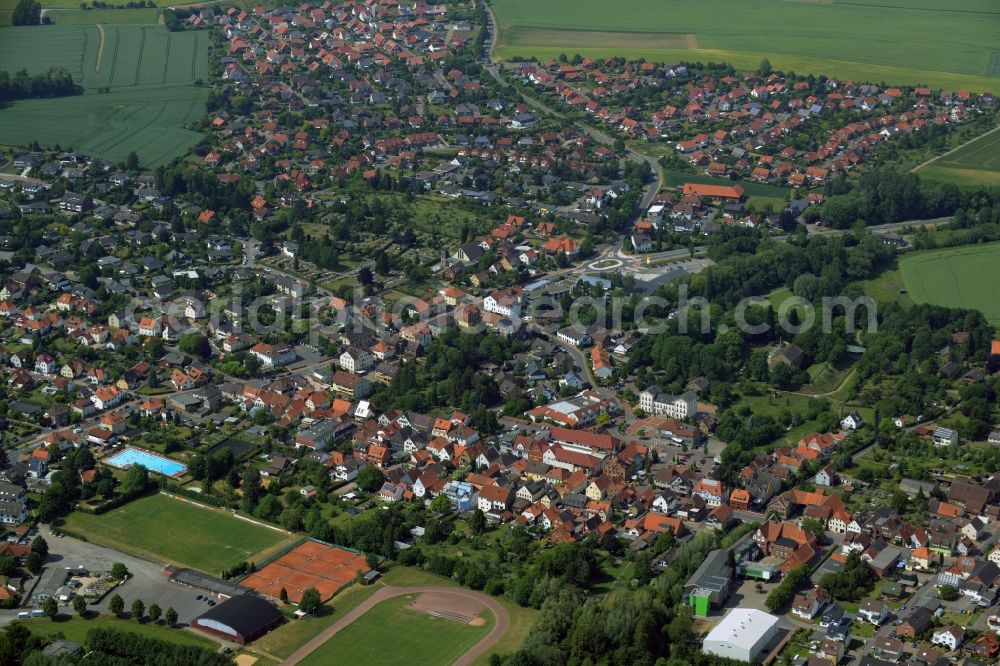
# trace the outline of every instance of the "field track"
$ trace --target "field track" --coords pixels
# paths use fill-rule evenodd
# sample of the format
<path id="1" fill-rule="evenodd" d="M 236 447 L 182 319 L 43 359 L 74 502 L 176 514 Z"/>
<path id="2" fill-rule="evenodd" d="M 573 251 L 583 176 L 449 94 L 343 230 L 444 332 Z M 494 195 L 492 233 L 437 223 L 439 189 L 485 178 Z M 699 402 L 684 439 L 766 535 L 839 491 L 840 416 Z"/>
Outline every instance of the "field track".
<path id="1" fill-rule="evenodd" d="M 99 72 L 103 56 L 105 41 L 105 35 L 103 27 L 101 24 L 96 24 L 97 29 L 100 35 L 100 41 L 98 50 L 97 55 L 97 59 L 95 68 L 95 72 Z"/>

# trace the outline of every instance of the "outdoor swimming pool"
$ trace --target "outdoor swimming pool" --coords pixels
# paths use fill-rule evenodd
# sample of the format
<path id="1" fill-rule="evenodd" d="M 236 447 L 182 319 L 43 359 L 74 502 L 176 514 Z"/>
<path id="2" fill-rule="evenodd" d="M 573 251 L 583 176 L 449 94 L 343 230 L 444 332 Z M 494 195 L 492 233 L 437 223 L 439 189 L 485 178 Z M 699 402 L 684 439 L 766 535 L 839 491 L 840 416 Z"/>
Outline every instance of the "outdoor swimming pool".
<path id="1" fill-rule="evenodd" d="M 151 471 L 170 477 L 178 476 L 186 470 L 186 466 L 181 463 L 145 450 L 130 447 L 104 460 L 105 463 L 120 469 L 124 469 L 134 465 L 140 465 Z"/>

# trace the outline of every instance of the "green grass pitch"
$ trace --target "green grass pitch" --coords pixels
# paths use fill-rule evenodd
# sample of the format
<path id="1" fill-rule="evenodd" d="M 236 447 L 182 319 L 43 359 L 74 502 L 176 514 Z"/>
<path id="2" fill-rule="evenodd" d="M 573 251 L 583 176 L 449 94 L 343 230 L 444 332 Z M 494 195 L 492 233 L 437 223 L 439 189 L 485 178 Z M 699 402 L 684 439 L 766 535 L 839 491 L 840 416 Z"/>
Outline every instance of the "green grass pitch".
<path id="1" fill-rule="evenodd" d="M 490 613 L 484 626 L 474 626 L 410 610 L 406 607 L 413 599 L 413 594 L 387 600 L 375 606 L 356 621 L 341 631 L 300 663 L 304 666 L 323 666 L 334 663 L 351 664 L 365 664 L 369 666 L 396 666 L 403 663 L 419 666 L 444 666 L 452 663 L 488 633 L 495 620 Z"/>
<path id="2" fill-rule="evenodd" d="M 100 516 L 76 511 L 66 519 L 66 529 L 83 536 L 95 543 L 157 561 L 173 563 L 217 575 L 223 570 L 244 561 L 261 561 L 264 551 L 273 551 L 279 545 L 291 542 L 295 538 L 281 532 L 245 521 L 222 512 L 160 494 L 142 498 Z"/>

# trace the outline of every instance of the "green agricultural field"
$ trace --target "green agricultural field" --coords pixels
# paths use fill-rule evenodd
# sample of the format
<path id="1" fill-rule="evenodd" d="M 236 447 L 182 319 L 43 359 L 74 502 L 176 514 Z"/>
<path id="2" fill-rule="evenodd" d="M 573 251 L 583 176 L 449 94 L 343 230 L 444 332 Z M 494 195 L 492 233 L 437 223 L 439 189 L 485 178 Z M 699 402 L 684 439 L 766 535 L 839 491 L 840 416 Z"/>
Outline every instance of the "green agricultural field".
<path id="1" fill-rule="evenodd" d="M 87 10 L 74 9 L 58 10 L 49 13 L 56 25 L 94 25 L 98 24 L 147 25 L 157 24 L 161 13 L 161 9 L 149 8 L 140 9 L 109 9 Z"/>
<path id="2" fill-rule="evenodd" d="M 66 518 L 65 528 L 95 543 L 150 559 L 194 568 L 214 575 L 243 561 L 260 561 L 279 547 L 291 543 L 295 538 L 281 532 L 236 518 L 222 511 L 196 505 L 161 494 L 139 499 L 100 516 L 77 511 Z"/>
<path id="3" fill-rule="evenodd" d="M 79 0 L 39 0 L 43 9 L 68 9 L 79 10 L 81 3 Z M 0 0 L 0 12 L 7 11 L 12 11 L 17 4 L 17 0 Z M 154 4 L 158 7 L 165 7 L 177 4 L 168 0 L 154 0 Z M 108 4 L 118 4 L 124 6 L 126 2 L 122 1 L 114 1 Z M 92 4 L 88 0 L 87 5 Z"/>
<path id="4" fill-rule="evenodd" d="M 452 663 L 487 634 L 495 621 L 490 613 L 484 626 L 474 626 L 410 610 L 406 607 L 417 595 L 407 595 L 385 601 L 377 605 L 302 661 L 302 666 L 318 666 L 334 663 L 361 663 L 373 666 L 393 666 L 404 663 L 426 666 L 441 666 Z"/>
<path id="5" fill-rule="evenodd" d="M 982 312 L 991 323 L 1000 324 L 1000 304 L 993 290 L 1000 280 L 1000 242 L 928 251 L 906 255 L 900 262 L 900 271 L 911 299 L 917 303 L 929 303 L 946 306 L 976 309 Z"/>
<path id="6" fill-rule="evenodd" d="M 942 156 L 917 170 L 918 174 L 922 177 L 958 184 L 1000 185 L 1000 127 Z"/>
<path id="7" fill-rule="evenodd" d="M 207 32 L 171 32 L 159 25 L 108 25 L 64 25 L 6 28 L 0 34 L 0 69 L 15 71 L 23 68 L 34 74 L 55 66 L 67 68 L 84 90 L 84 94 L 61 100 L 22 100 L 0 111 L 0 144 L 23 145 L 35 139 L 44 146 L 60 145 L 113 161 L 121 161 L 134 149 L 144 166 L 155 167 L 185 154 L 203 135 L 184 127 L 203 117 L 208 88 L 193 85 L 197 79 L 208 79 Z M 136 12 L 136 16 L 154 20 L 157 10 L 112 10 L 107 13 Z M 99 16 L 100 10 L 86 13 Z"/>
<path id="8" fill-rule="evenodd" d="M 764 56 L 778 69 L 892 83 L 921 83 L 936 87 L 990 90 L 1000 87 L 1000 51 L 996 38 L 1000 7 L 990 0 L 954 0 L 948 3 L 925 0 L 680 0 L 652 2 L 647 0 L 492 0 L 498 27 L 495 55 L 507 60 L 527 56 L 551 59 L 562 54 L 601 57 L 618 56 L 666 61 L 728 61 L 740 68 L 756 68 Z"/>

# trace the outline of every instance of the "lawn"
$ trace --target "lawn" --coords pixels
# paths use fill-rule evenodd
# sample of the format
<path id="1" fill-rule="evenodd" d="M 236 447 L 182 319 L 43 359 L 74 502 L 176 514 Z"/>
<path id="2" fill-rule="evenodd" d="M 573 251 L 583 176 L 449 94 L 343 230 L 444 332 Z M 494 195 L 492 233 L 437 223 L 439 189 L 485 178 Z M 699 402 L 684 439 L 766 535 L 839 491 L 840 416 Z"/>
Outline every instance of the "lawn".
<path id="1" fill-rule="evenodd" d="M 989 132 L 922 167 L 916 172 L 922 177 L 960 184 L 1000 185 L 1000 128 Z"/>
<path id="2" fill-rule="evenodd" d="M 901 275 L 910 296 L 914 302 L 922 303 L 927 302 L 939 305 L 980 310 L 991 323 L 1000 323 L 1000 302 L 995 297 L 993 289 L 1000 279 L 1000 243 L 982 244 L 907 254 L 900 262 Z"/>
<path id="3" fill-rule="evenodd" d="M 434 666 L 451 664 L 488 633 L 496 619 L 487 612 L 484 625 L 476 626 L 412 611 L 407 607 L 418 595 L 405 595 L 378 604 L 302 661 L 302 666 L 318 666 L 333 663 L 363 663 L 370 666 L 395 666 L 400 663 Z"/>
<path id="4" fill-rule="evenodd" d="M 643 0 L 620 0 L 611 4 L 600 0 L 493 0 L 492 5 L 498 24 L 496 55 L 507 60 L 530 55 L 550 59 L 563 53 L 602 58 L 616 56 L 674 62 L 682 60 L 727 61 L 742 69 L 756 68 L 764 56 L 778 69 L 866 80 L 984 90 L 995 89 L 1000 61 L 994 54 L 996 27 L 1000 9 L 988 0 L 956 0 L 945 5 L 924 0 L 841 2 L 825 0 L 675 0 L 653 3 Z M 968 47 L 955 49 L 956 42 Z"/>
<path id="5" fill-rule="evenodd" d="M 879 303 L 897 302 L 905 306 L 913 305 L 900 271 L 896 269 L 887 271 L 878 277 L 862 283 L 865 294 L 873 298 Z"/>
<path id="6" fill-rule="evenodd" d="M 377 583 L 371 586 L 362 586 L 354 585 L 340 592 L 327 602 L 322 612 L 304 620 L 287 623 L 254 642 L 249 649 L 250 653 L 272 655 L 284 660 L 307 642 L 312 639 L 374 593 L 382 583 Z"/>
<path id="7" fill-rule="evenodd" d="M 139 499 L 102 515 L 74 512 L 66 518 L 65 528 L 95 543 L 154 560 L 178 564 L 216 575 L 245 560 L 261 561 L 269 553 L 295 539 L 281 532 L 245 521 L 221 511 L 192 504 L 161 494 Z"/>
<path id="8" fill-rule="evenodd" d="M 200 647 L 213 651 L 218 649 L 217 643 L 196 633 L 182 629 L 173 629 L 161 624 L 142 623 L 132 620 L 119 619 L 110 615 L 93 615 L 85 619 L 75 614 L 70 615 L 65 612 L 55 621 L 46 618 L 32 619 L 24 621 L 25 626 L 34 634 L 42 636 L 49 636 L 60 633 L 67 639 L 84 645 L 87 632 L 91 629 L 112 629 L 133 632 L 148 638 L 156 639 L 178 644 Z M 148 604 L 153 600 L 146 600 Z"/>
<path id="9" fill-rule="evenodd" d="M 17 101 L 0 111 L 0 144 L 24 144 L 36 139 L 43 147 L 58 144 L 109 160 L 122 161 L 133 150 L 139 155 L 142 166 L 155 167 L 185 154 L 203 135 L 185 127 L 203 116 L 208 88 L 193 85 L 197 79 L 208 79 L 207 49 L 209 36 L 205 31 L 172 33 L 159 25 L 55 25 L 4 29 L 0 41 L 0 69 L 14 71 L 24 68 L 30 73 L 42 72 L 51 67 L 65 67 L 83 88 L 83 94 L 58 101 L 39 99 Z M 153 22 L 157 10 L 119 10 L 133 12 L 136 19 Z M 92 11 L 86 18 L 101 17 L 100 11 Z"/>

